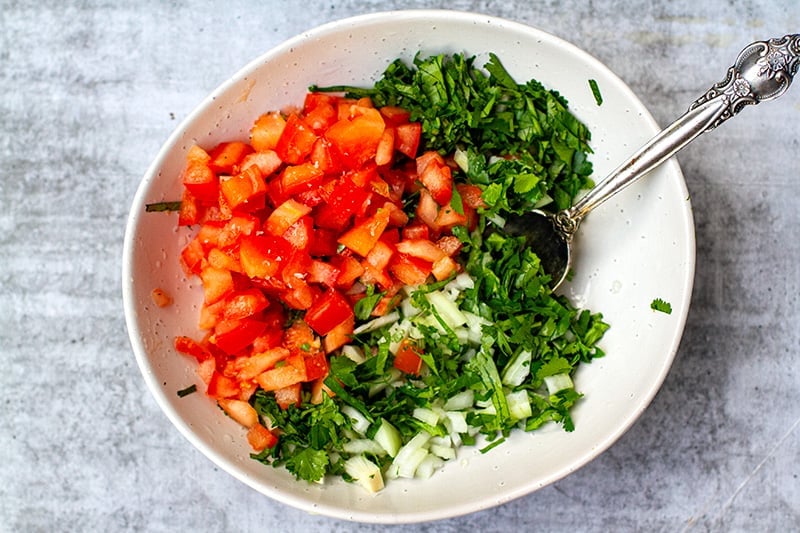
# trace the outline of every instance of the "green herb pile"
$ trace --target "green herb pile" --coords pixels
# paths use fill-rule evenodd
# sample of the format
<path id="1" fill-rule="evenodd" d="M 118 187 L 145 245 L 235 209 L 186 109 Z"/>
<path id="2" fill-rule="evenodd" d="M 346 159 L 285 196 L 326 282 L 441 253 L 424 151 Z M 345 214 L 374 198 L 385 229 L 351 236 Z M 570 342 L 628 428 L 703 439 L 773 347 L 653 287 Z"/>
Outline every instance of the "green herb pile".
<path id="1" fill-rule="evenodd" d="M 360 476 L 351 467 L 353 458 L 366 459 L 385 477 L 425 477 L 445 460 L 453 458 L 458 445 L 483 442 L 483 452 L 499 444 L 515 429 L 531 431 L 552 420 L 570 432 L 574 427 L 569 409 L 582 397 L 571 380 L 577 366 L 604 354 L 597 344 L 608 327 L 600 314 L 574 308 L 566 298 L 552 293 L 534 250 L 524 247 L 524 239 L 503 233 L 503 217 L 536 208 L 566 209 L 580 190 L 592 186 L 588 129 L 571 114 L 563 97 L 534 80 L 518 85 L 493 54 L 483 70 L 474 66 L 474 58 L 458 55 L 416 58 L 410 66 L 399 60 L 392 63 L 374 87 L 311 87 L 312 91 L 342 91 L 353 97 L 369 96 L 376 106 L 399 106 L 411 112 L 411 120 L 422 122 L 422 150 L 435 150 L 459 164 L 454 180 L 479 185 L 488 208 L 481 210 L 477 231 L 456 228 L 453 233 L 464 243 L 460 256 L 466 275 L 413 289 L 392 317 L 372 323 L 367 317 L 381 293 L 370 294 L 357 312 L 359 320 L 350 349 L 363 358 L 341 355 L 331 357 L 331 372 L 325 383 L 336 395 L 315 406 L 307 402 L 283 411 L 270 394 L 259 391 L 251 401 L 260 415 L 282 429 L 279 444 L 253 457 L 270 465 L 283 465 L 299 478 L 314 482 L 331 473 L 354 481 Z M 392 346 L 408 335 L 421 344 L 425 371 L 416 379 L 392 369 Z"/>

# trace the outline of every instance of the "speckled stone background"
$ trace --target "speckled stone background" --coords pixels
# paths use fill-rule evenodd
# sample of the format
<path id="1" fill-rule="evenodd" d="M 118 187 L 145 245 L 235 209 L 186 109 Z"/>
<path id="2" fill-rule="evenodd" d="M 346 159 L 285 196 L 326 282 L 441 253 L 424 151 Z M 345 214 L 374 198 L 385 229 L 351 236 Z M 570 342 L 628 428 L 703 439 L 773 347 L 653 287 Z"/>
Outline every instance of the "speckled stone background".
<path id="1" fill-rule="evenodd" d="M 120 261 L 126 215 L 142 174 L 174 127 L 213 89 L 247 62 L 295 33 L 338 18 L 397 7 L 433 7 L 484 12 L 537 26 L 588 50 L 629 83 L 662 125 L 670 121 L 721 76 L 741 48 L 751 41 L 800 31 L 800 8 L 795 0 L 480 1 L 396 2 L 365 0 L 288 2 L 274 1 L 174 2 L 78 2 L 1 0 L 0 9 L 0 379 L 0 531 L 469 531 L 798 531 L 800 527 L 800 260 L 799 217 L 800 86 L 776 102 L 750 109 L 679 154 L 695 209 L 698 259 L 692 308 L 680 351 L 664 386 L 644 415 L 607 453 L 558 483 L 502 507 L 446 521 L 399 528 L 353 524 L 307 514 L 269 500 L 216 468 L 173 428 L 146 390 L 127 338 L 121 302 Z"/>

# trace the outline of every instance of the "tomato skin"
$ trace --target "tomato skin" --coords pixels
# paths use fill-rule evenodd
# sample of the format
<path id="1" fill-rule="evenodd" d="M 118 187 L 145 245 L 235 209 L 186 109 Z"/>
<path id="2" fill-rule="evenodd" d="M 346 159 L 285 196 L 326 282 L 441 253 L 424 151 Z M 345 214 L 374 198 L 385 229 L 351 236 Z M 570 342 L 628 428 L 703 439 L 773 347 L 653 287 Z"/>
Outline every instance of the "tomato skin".
<path id="1" fill-rule="evenodd" d="M 353 310 L 348 301 L 338 290 L 332 289 L 328 289 L 321 297 L 316 300 L 306 312 L 305 319 L 306 323 L 318 334 L 323 336 L 327 334 L 337 326 L 354 315 Z"/>
<path id="2" fill-rule="evenodd" d="M 256 151 L 259 152 L 275 149 L 286 125 L 286 121 L 280 113 L 276 112 L 272 112 L 261 115 L 256 121 L 250 131 L 250 138 L 251 144 Z"/>
<path id="3" fill-rule="evenodd" d="M 275 147 L 276 152 L 282 161 L 294 165 L 302 163 L 312 151 L 314 144 L 317 140 L 317 136 L 312 127 L 302 118 L 297 114 L 293 113 L 286 120 L 285 126 Z"/>
<path id="4" fill-rule="evenodd" d="M 396 127 L 395 134 L 395 149 L 399 152 L 412 159 L 416 158 L 420 143 L 422 128 L 421 123 L 415 122 L 400 125 Z"/>
<path id="5" fill-rule="evenodd" d="M 287 241 L 281 237 L 266 234 L 262 235 L 251 235 L 243 238 L 240 247 L 240 260 L 244 273 L 251 278 L 268 278 L 276 276 L 279 272 L 283 263 L 287 260 L 291 252 L 291 247 Z"/>
<path id="6" fill-rule="evenodd" d="M 394 358 L 393 366 L 404 373 L 415 375 L 419 375 L 422 365 L 422 361 L 419 355 L 418 348 L 413 342 L 405 338 L 400 344 Z"/>
<path id="7" fill-rule="evenodd" d="M 390 212 L 386 209 L 378 209 L 378 211 L 372 216 L 358 224 L 343 234 L 337 241 L 349 249 L 365 258 L 378 241 L 388 225 L 390 217 Z"/>
<path id="8" fill-rule="evenodd" d="M 225 319 L 217 323 L 214 330 L 214 344 L 226 353 L 231 355 L 236 354 L 252 344 L 255 339 L 262 334 L 266 327 L 266 323 L 262 321 L 251 318 L 244 318 L 242 319 Z"/>
<path id="9" fill-rule="evenodd" d="M 248 144 L 240 141 L 234 141 L 230 142 L 224 142 L 219 144 L 209 152 L 210 161 L 208 163 L 209 168 L 214 172 L 218 174 L 229 174 L 233 172 L 235 167 L 237 167 L 248 154 L 253 152 L 253 148 Z"/>
<path id="10" fill-rule="evenodd" d="M 247 440 L 254 452 L 259 453 L 268 448 L 273 448 L 278 442 L 278 438 L 268 429 L 259 423 L 251 427 L 248 431 L 247 436 Z"/>
<path id="11" fill-rule="evenodd" d="M 305 357 L 306 381 L 313 381 L 327 376 L 329 371 L 329 366 L 327 357 L 325 352 L 317 351 L 304 356 Z"/>
<path id="12" fill-rule="evenodd" d="M 373 108 L 354 106 L 360 108 L 355 110 L 356 116 L 342 118 L 330 127 L 325 133 L 325 137 L 331 144 L 332 149 L 340 155 L 342 163 L 348 168 L 353 169 L 358 168 L 368 160 L 374 157 L 376 149 L 385 128 L 385 123 L 380 113 Z"/>
<path id="13" fill-rule="evenodd" d="M 217 203 L 219 195 L 219 183 L 217 177 L 213 172 L 206 164 L 190 161 L 187 165 L 181 177 L 182 182 L 185 188 L 200 202 L 207 205 Z"/>

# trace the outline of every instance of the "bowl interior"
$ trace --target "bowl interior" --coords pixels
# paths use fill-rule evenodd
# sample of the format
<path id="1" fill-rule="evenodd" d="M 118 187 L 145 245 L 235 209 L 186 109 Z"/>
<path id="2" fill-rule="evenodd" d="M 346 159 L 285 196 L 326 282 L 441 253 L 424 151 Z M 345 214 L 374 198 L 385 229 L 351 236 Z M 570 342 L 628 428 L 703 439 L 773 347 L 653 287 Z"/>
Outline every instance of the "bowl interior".
<path id="1" fill-rule="evenodd" d="M 261 113 L 301 103 L 309 84 L 371 84 L 397 56 L 410 61 L 415 54 L 466 52 L 477 56 L 476 64 L 483 64 L 495 52 L 519 83 L 533 77 L 567 97 L 573 112 L 591 128 L 596 181 L 658 131 L 657 125 L 629 88 L 597 60 L 569 43 L 527 26 L 482 15 L 442 11 L 411 11 L 368 15 L 329 24 L 298 36 L 255 60 L 212 94 L 173 133 L 143 179 L 132 208 L 125 241 L 123 287 L 128 329 L 137 360 L 148 385 L 163 410 L 180 431 L 216 464 L 255 489 L 275 499 L 310 512 L 366 522 L 411 522 L 444 518 L 491 507 L 529 493 L 572 472 L 610 446 L 645 409 L 663 381 L 677 349 L 688 310 L 694 267 L 694 234 L 689 197 L 678 164 L 670 161 L 587 216 L 576 239 L 575 276 L 564 290 L 577 304 L 602 312 L 612 326 L 601 344 L 608 355 L 579 370 L 576 386 L 587 397 L 574 409 L 575 431 L 569 434 L 552 425 L 532 434 L 518 433 L 486 455 L 468 447 L 429 480 L 392 480 L 382 492 L 372 496 L 359 487 L 335 480 L 317 486 L 297 481 L 286 471 L 264 466 L 250 459 L 244 432 L 201 393 L 179 398 L 175 392 L 197 382 L 193 362 L 172 350 L 172 338 L 177 334 L 195 335 L 201 294 L 198 280 L 186 278 L 178 263 L 179 252 L 190 238 L 190 230 L 176 228 L 176 215 L 144 212 L 144 204 L 180 198 L 179 176 L 187 150 L 194 142 L 206 147 L 230 138 L 246 140 L 252 121 Z M 149 295 L 156 286 L 167 290 L 174 298 L 173 306 L 157 308 Z M 659 297 L 673 304 L 671 315 L 651 311 L 649 302 Z M 598 107 L 588 80 L 595 79 L 604 99 Z"/>

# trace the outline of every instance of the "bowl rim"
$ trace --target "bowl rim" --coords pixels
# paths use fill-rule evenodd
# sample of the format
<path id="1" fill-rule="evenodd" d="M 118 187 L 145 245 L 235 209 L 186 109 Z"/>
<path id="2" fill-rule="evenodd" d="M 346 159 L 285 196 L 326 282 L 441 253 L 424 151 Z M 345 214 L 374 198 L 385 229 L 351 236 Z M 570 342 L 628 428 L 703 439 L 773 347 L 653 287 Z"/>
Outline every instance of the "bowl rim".
<path id="1" fill-rule="evenodd" d="M 188 127 L 219 97 L 266 62 L 289 51 L 295 46 L 310 39 L 340 32 L 348 28 L 392 20 L 406 22 L 424 20 L 428 22 L 442 21 L 494 25 L 541 38 L 607 73 L 642 110 L 642 118 L 655 133 L 660 129 L 650 113 L 625 82 L 594 56 L 561 37 L 527 24 L 478 12 L 441 9 L 404 9 L 377 12 L 353 16 L 327 22 L 302 32 L 263 52 L 236 71 L 197 104 L 179 123 L 161 146 L 156 156 L 145 171 L 134 196 L 126 224 L 122 255 L 122 294 L 126 326 L 140 372 L 161 410 L 186 439 L 205 456 L 232 476 L 259 492 L 277 501 L 305 511 L 351 521 L 374 523 L 417 523 L 455 517 L 494 507 L 532 493 L 561 479 L 584 466 L 603 453 L 625 434 L 651 403 L 666 378 L 679 348 L 688 315 L 692 293 L 696 260 L 694 223 L 691 206 L 687 200 L 686 229 L 688 253 L 678 319 L 677 332 L 652 386 L 637 402 L 637 407 L 627 419 L 622 420 L 608 437 L 562 470 L 555 472 L 537 486 L 527 485 L 505 494 L 502 501 L 487 498 L 478 505 L 471 503 L 449 507 L 445 512 L 389 513 L 383 514 L 312 502 L 260 485 L 239 469 L 233 461 L 212 449 L 202 442 L 192 427 L 173 409 L 150 366 L 136 317 L 138 313 L 133 292 L 134 241 L 139 216 L 143 213 L 146 195 L 159 169 Z M 679 184 L 686 192 L 686 184 L 677 161 L 673 158 L 662 165 L 679 178 Z"/>

